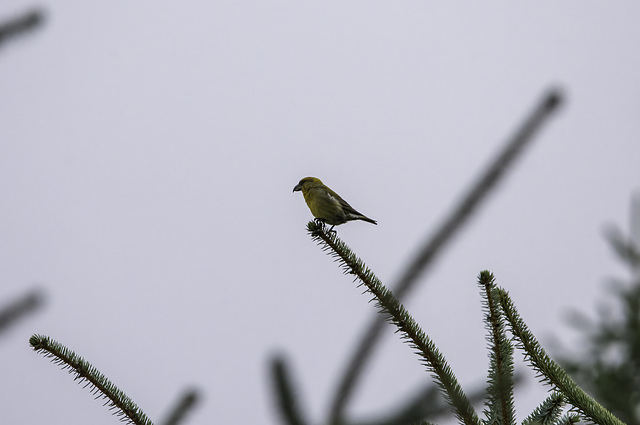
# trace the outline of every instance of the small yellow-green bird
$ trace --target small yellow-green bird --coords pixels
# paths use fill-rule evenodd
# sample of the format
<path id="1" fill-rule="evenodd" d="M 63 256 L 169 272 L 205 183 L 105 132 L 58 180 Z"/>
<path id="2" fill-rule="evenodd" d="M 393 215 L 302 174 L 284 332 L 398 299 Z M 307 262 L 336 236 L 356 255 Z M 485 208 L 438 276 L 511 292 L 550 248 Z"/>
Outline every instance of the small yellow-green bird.
<path id="1" fill-rule="evenodd" d="M 293 191 L 302 191 L 305 201 L 315 218 L 330 225 L 339 225 L 354 220 L 362 220 L 377 225 L 376 221 L 363 215 L 352 207 L 336 193 L 328 187 L 322 183 L 320 179 L 313 177 L 304 177 L 293 189 Z"/>

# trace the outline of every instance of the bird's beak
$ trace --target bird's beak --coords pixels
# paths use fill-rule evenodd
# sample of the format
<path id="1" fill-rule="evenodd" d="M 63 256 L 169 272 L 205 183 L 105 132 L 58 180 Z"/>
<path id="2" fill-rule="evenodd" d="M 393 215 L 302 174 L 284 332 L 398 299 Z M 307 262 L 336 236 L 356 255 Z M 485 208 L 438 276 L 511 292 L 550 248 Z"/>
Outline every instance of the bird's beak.
<path id="1" fill-rule="evenodd" d="M 299 184 L 297 185 L 293 188 L 293 192 L 297 191 L 301 191 L 302 189 L 301 185 Z"/>

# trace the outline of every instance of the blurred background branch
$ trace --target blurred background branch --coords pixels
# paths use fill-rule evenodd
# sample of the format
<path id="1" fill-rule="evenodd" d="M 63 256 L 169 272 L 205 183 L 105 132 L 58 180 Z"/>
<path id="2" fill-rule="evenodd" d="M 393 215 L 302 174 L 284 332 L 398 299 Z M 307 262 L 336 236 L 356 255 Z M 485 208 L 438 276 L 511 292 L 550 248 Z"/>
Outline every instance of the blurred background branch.
<path id="1" fill-rule="evenodd" d="M 41 308 L 44 303 L 44 298 L 45 298 L 40 289 L 33 289 L 21 297 L 11 302 L 7 305 L 0 309 L 0 335 L 6 331 L 12 324 L 26 316 L 27 316 Z"/>
<path id="2" fill-rule="evenodd" d="M 45 19 L 45 14 L 42 9 L 36 7 L 12 18 L 0 21 L 0 49 L 7 42 L 15 38 L 29 33 L 41 27 Z"/>
<path id="3" fill-rule="evenodd" d="M 304 425 L 308 423 L 302 411 L 300 404 L 300 392 L 296 387 L 293 381 L 290 365 L 283 356 L 278 355 L 271 359 L 270 364 L 271 380 L 273 384 L 273 393 L 280 412 L 283 423 L 290 425 Z"/>
<path id="4" fill-rule="evenodd" d="M 166 417 L 161 423 L 161 425 L 177 425 L 184 422 L 186 417 L 198 404 L 201 398 L 200 390 L 192 389 L 186 389 L 180 396 L 175 406 L 174 406 Z"/>

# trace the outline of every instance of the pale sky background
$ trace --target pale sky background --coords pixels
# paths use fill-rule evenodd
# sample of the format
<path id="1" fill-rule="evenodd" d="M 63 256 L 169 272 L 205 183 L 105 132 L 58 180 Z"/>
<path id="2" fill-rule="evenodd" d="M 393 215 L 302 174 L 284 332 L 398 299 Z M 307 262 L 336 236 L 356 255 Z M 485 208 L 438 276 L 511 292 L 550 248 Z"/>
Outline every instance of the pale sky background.
<path id="1" fill-rule="evenodd" d="M 568 99 L 511 174 L 444 254 L 407 306 L 440 348 L 466 389 L 483 384 L 488 364 L 476 275 L 488 268 L 510 292 L 524 319 L 543 342 L 556 338 L 575 348 L 575 335 L 563 316 L 571 308 L 595 315 L 595 304 L 605 297 L 604 278 L 625 275 L 602 236 L 603 225 L 613 222 L 627 229 L 629 203 L 640 176 L 640 2 L 305 1 L 171 1 L 46 1 L 47 20 L 42 29 L 0 49 L 0 302 L 9 302 L 36 285 L 47 291 L 47 307 L 1 336 L 0 416 L 6 424 L 79 423 L 116 424 L 118 420 L 67 374 L 27 346 L 31 333 L 47 334 L 84 356 L 133 398 L 153 420 L 160 420 L 185 386 L 202 389 L 205 398 L 189 419 L 190 424 L 239 423 L 280 423 L 274 412 L 266 367 L 270 354 L 283 351 L 293 363 L 305 408 L 316 424 L 324 418 L 332 390 L 359 333 L 375 311 L 372 303 L 309 238 L 304 229 L 311 215 L 293 186 L 304 176 L 318 176 L 363 213 L 379 221 L 379 226 L 358 222 L 339 227 L 338 233 L 386 283 L 392 283 L 418 244 L 423 241 L 549 87 L 561 86 Z M 384 412 L 430 378 L 410 348 L 390 332 L 349 412 L 361 417 Z M 544 398 L 544 390 L 531 379 L 515 400 L 520 420 Z M 0 17 L 8 19 L 34 3 L 8 0 L 0 4 Z"/>

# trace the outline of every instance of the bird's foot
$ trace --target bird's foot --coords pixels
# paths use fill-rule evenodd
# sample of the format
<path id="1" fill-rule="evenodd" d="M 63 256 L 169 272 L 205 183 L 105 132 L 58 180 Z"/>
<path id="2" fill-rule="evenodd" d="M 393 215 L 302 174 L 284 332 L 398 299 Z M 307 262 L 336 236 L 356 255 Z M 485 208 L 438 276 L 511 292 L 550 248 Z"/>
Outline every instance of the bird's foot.
<path id="1" fill-rule="evenodd" d="M 320 218 L 315 218 L 314 220 L 319 227 L 322 232 L 326 232 L 327 230 L 327 225 L 325 220 Z"/>

